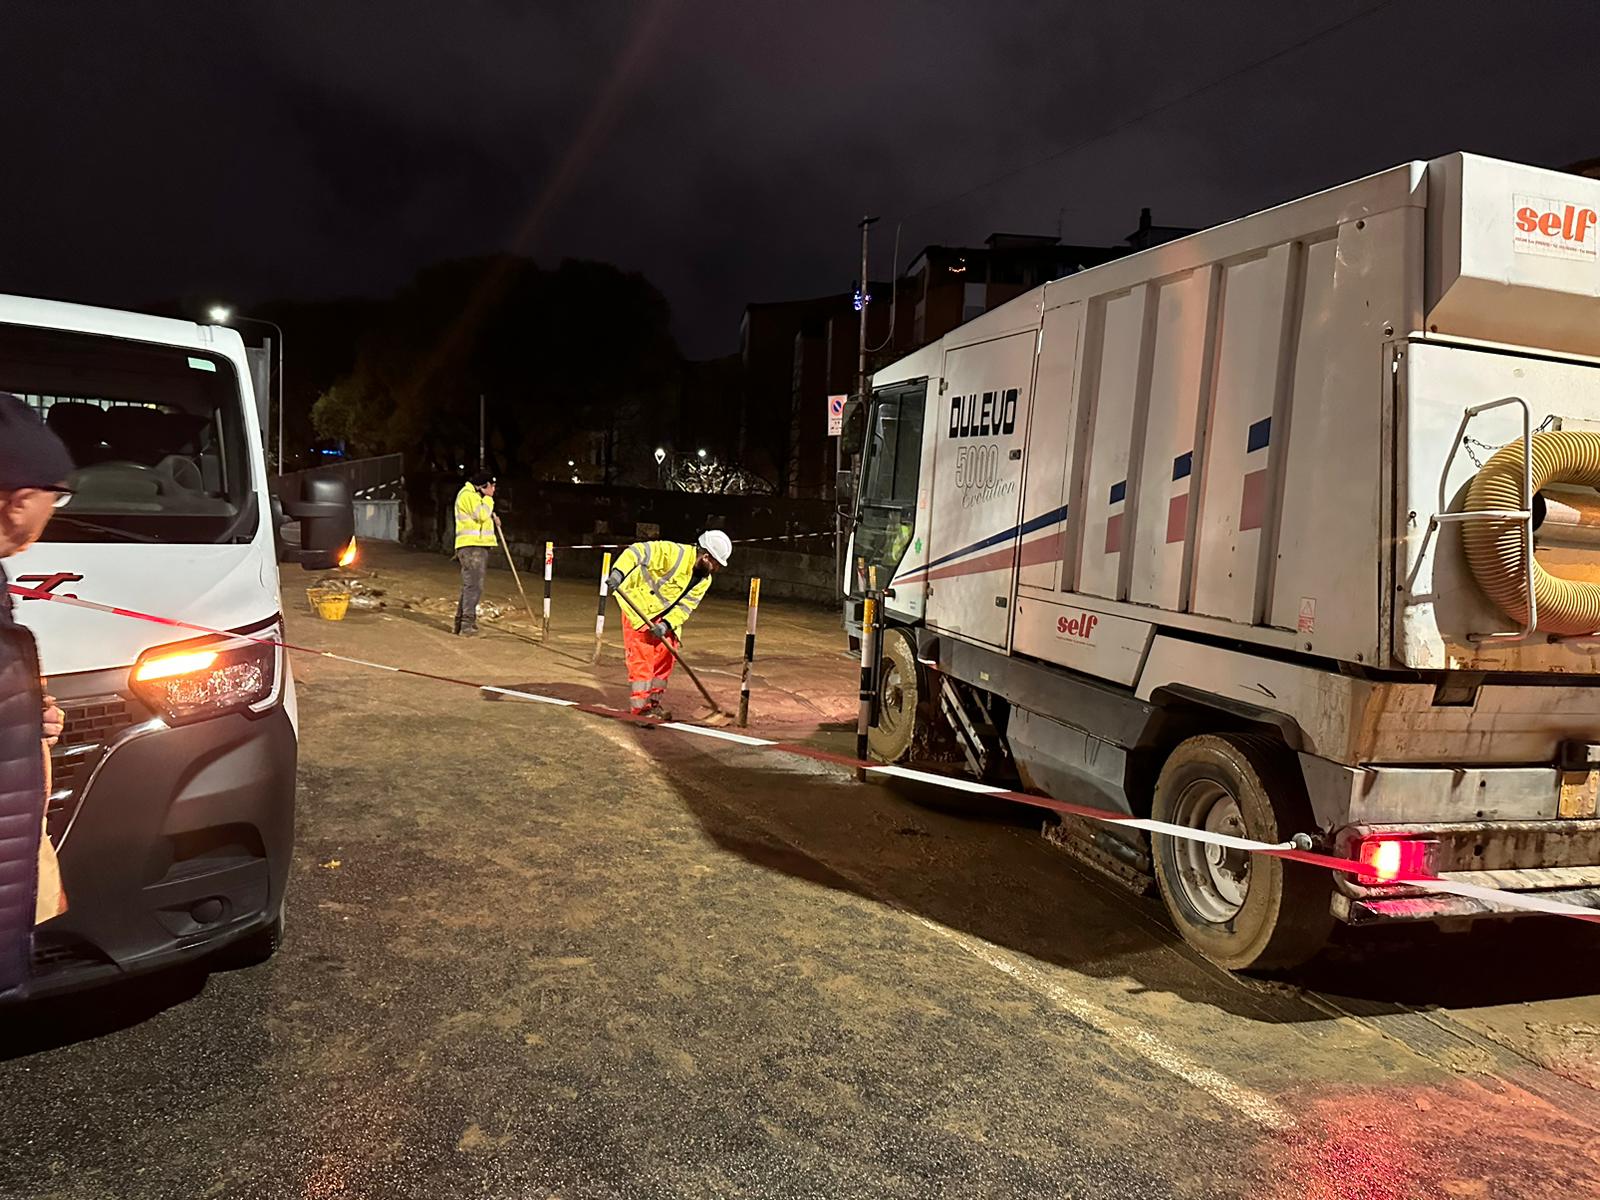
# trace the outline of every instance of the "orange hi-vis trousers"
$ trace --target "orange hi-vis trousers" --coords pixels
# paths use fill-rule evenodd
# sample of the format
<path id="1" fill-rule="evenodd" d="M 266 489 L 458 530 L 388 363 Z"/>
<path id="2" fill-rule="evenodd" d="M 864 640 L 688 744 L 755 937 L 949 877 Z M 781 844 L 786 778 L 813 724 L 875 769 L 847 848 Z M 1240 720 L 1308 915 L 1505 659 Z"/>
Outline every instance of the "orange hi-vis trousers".
<path id="1" fill-rule="evenodd" d="M 630 683 L 630 699 L 632 711 L 638 713 L 661 700 L 673 669 L 675 661 L 667 645 L 646 629 L 638 628 L 624 620 L 623 633 L 625 657 Z"/>

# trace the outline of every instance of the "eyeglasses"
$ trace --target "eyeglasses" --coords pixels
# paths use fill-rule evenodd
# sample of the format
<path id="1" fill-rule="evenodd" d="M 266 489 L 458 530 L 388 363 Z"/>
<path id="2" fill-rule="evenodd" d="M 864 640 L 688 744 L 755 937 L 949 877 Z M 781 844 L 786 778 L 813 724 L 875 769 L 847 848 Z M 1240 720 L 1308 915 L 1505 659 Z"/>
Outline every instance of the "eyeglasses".
<path id="1" fill-rule="evenodd" d="M 52 504 L 53 508 L 59 509 L 70 503 L 75 493 L 72 488 L 61 486 L 43 488 L 39 490 L 56 493 Z"/>

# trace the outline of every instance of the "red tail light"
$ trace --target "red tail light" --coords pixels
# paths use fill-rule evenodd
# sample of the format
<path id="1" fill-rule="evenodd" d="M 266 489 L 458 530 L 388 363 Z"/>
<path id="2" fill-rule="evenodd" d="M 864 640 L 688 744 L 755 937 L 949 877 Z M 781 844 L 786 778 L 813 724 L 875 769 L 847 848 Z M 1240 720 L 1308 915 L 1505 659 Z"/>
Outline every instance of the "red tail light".
<path id="1" fill-rule="evenodd" d="M 1436 843 L 1414 838 L 1381 835 L 1365 838 L 1359 844 L 1356 858 L 1371 870 L 1358 876 L 1357 882 L 1364 886 L 1383 886 L 1399 881 L 1431 875 L 1431 856 Z"/>

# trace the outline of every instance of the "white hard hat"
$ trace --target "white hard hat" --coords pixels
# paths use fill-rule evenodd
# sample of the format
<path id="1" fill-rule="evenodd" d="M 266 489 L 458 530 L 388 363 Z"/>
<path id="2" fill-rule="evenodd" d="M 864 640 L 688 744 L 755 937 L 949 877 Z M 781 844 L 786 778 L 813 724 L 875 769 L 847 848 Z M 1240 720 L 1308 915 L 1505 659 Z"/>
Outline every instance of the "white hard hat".
<path id="1" fill-rule="evenodd" d="M 724 567 L 728 565 L 732 551 L 732 544 L 730 539 L 722 530 L 708 530 L 698 538 L 698 545 L 711 554 L 718 564 Z"/>

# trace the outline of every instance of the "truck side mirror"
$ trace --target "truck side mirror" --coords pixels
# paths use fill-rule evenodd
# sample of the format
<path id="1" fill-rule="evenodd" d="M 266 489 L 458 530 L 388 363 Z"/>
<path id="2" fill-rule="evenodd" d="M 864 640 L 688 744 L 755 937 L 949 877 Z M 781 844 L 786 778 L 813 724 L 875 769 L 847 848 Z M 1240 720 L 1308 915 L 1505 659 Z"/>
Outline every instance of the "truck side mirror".
<path id="1" fill-rule="evenodd" d="M 326 476 L 300 476 L 297 482 L 297 494 L 273 497 L 273 507 L 278 561 L 297 562 L 306 570 L 326 570 L 337 566 L 355 536 L 352 498 L 348 483 L 342 478 Z M 292 541 L 285 536 L 286 524 L 298 523 L 298 540 Z"/>

